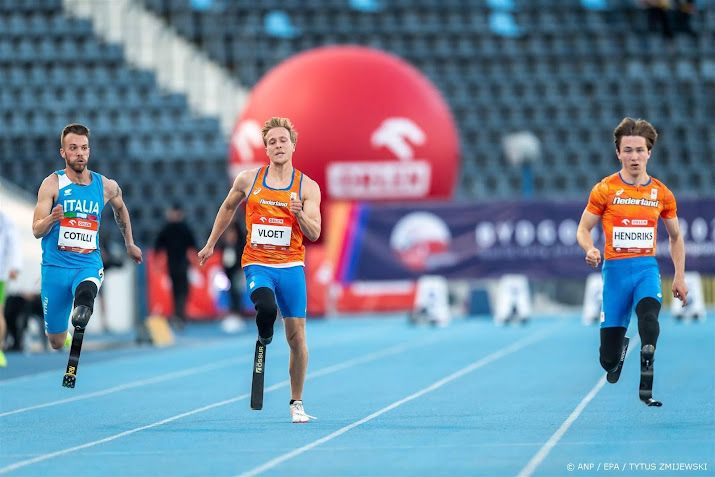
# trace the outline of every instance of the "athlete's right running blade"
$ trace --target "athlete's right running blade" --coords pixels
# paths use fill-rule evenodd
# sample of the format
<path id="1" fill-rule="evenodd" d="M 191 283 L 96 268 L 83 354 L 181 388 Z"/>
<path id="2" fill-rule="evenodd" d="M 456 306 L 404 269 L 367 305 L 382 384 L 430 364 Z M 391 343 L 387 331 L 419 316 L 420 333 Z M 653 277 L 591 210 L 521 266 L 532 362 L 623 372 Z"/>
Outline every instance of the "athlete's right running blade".
<path id="1" fill-rule="evenodd" d="M 652 395 L 653 377 L 653 362 L 655 350 L 654 346 L 650 345 L 644 345 L 641 351 L 641 370 L 639 394 L 640 400 L 644 402 L 647 406 L 656 407 L 662 407 L 662 402 L 653 399 Z"/>
<path id="2" fill-rule="evenodd" d="M 266 351 L 266 346 L 257 341 L 255 348 L 253 371 L 250 406 L 254 410 L 261 410 L 263 406 L 264 378 Z"/>

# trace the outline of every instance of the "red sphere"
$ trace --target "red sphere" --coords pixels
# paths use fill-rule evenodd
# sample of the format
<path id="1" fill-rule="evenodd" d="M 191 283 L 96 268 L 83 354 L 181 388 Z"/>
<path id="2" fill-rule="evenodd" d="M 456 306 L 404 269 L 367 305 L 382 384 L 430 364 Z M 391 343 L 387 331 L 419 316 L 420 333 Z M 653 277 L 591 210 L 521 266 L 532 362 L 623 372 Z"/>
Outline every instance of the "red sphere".
<path id="1" fill-rule="evenodd" d="M 266 74 L 253 90 L 232 135 L 230 151 L 230 166 L 233 177 L 241 170 L 266 164 L 267 160 L 260 132 L 263 122 L 273 116 L 290 118 L 299 134 L 293 165 L 318 182 L 325 198 L 357 200 L 448 199 L 453 195 L 458 167 L 458 136 L 451 113 L 437 89 L 416 69 L 397 57 L 375 49 L 353 46 L 331 46 L 301 53 L 285 61 Z"/>

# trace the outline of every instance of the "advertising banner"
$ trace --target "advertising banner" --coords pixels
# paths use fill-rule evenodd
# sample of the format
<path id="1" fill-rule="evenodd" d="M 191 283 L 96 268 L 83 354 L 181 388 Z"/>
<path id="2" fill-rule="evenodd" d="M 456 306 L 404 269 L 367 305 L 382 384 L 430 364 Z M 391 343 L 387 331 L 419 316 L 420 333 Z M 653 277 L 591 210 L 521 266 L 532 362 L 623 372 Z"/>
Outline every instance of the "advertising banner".
<path id="1" fill-rule="evenodd" d="M 577 201 L 525 201 L 481 204 L 416 204 L 412 206 L 359 204 L 350 213 L 351 221 L 335 276 L 340 282 L 394 280 L 412 280 L 426 274 L 442 275 L 450 279 L 493 278 L 508 273 L 522 273 L 533 279 L 557 277 L 585 278 L 593 270 L 585 264 L 584 255 L 576 240 L 576 230 L 585 203 Z M 686 245 L 686 270 L 715 275 L 715 198 L 678 201 L 678 214 Z M 673 268 L 669 253 L 668 235 L 661 220 L 658 226 L 657 255 L 663 275 L 672 274 Z M 604 248 L 600 225 L 593 231 L 597 247 Z"/>

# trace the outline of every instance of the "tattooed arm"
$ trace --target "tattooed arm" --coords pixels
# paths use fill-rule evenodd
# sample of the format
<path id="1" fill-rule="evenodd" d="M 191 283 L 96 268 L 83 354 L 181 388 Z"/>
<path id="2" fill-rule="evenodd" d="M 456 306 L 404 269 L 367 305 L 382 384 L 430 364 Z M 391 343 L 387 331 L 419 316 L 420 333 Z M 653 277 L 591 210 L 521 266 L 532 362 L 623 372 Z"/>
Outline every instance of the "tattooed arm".
<path id="1" fill-rule="evenodd" d="M 122 197 L 122 191 L 116 181 L 110 179 L 104 178 L 105 199 L 112 207 L 115 220 L 124 239 L 127 255 L 137 263 L 142 263 L 142 253 L 140 248 L 134 244 L 129 213 Z"/>

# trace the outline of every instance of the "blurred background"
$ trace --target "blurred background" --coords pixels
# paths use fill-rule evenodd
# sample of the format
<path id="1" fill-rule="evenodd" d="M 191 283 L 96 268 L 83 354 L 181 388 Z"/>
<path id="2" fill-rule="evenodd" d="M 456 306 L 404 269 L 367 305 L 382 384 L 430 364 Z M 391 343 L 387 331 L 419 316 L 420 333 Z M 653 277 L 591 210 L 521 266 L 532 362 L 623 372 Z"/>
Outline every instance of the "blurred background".
<path id="1" fill-rule="evenodd" d="M 217 210 L 238 171 L 266 163 L 259 128 L 271 116 L 289 116 L 300 134 L 293 164 L 319 182 L 323 195 L 323 232 L 319 243 L 308 245 L 307 266 L 310 319 L 399 313 L 416 323 L 446 324 L 452 318 L 494 319 L 499 324 L 561 314 L 592 323 L 598 321 L 600 281 L 586 265 L 575 238 L 576 227 L 590 190 L 603 177 L 619 170 L 611 132 L 625 115 L 651 121 L 660 133 L 647 171 L 675 192 L 686 243 L 688 279 L 696 298 L 688 311 L 679 309 L 667 292 L 673 269 L 662 225 L 658 252 L 664 284 L 664 300 L 677 317 L 699 319 L 715 304 L 715 52 L 715 2 L 707 0 L 163 0 L 0 0 L 0 205 L 16 224 L 23 264 L 19 277 L 9 283 L 7 348 L 25 352 L 42 351 L 41 310 L 38 306 L 40 247 L 30 227 L 37 189 L 47 174 L 65 166 L 58 152 L 60 130 L 70 122 L 82 122 L 92 130 L 90 168 L 118 181 L 131 214 L 135 240 L 146 253 L 141 267 L 129 263 L 110 212 L 102 229 L 106 279 L 89 334 L 112 343 L 170 343 L 172 330 L 147 323 L 170 319 L 174 331 L 221 323 L 223 331 L 253 333 L 252 310 L 235 263 L 245 227 L 237 216 L 236 237 L 226 237 L 209 265 L 198 269 L 194 257 L 207 238 Z M 165 251 L 156 241 L 173 205 L 179 205 L 196 245 L 187 248 L 189 289 L 185 321 L 176 318 Z"/>

